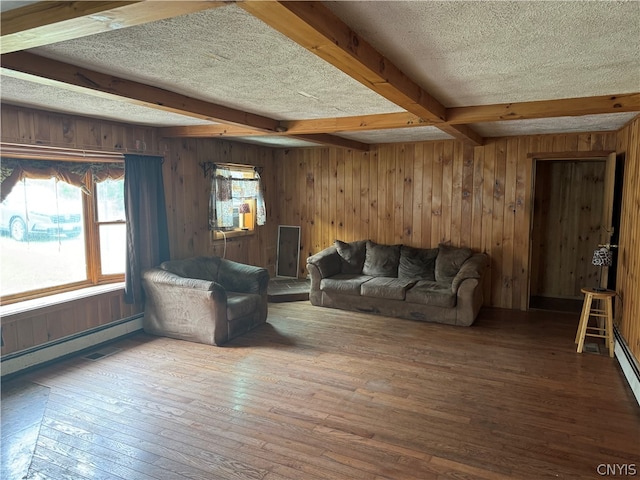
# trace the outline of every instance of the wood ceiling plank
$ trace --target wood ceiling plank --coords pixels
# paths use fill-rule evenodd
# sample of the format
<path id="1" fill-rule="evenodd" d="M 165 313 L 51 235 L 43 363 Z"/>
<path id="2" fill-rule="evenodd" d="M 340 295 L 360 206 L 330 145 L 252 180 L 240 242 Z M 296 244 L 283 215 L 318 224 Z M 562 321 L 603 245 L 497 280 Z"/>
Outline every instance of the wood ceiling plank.
<path id="1" fill-rule="evenodd" d="M 129 27 L 221 6 L 226 3 L 221 1 L 183 1 L 179 2 L 163 1 L 92 1 L 52 2 L 44 1 L 7 11 L 2 13 L 0 52 L 4 54 L 82 37 L 112 30 Z"/>
<path id="2" fill-rule="evenodd" d="M 440 128 L 438 122 L 446 121 L 446 110 L 444 106 L 407 76 L 396 66 L 351 29 L 320 2 L 283 2 L 272 0 L 268 1 L 242 1 L 238 5 L 270 26 L 385 98 L 425 120 L 434 122 L 434 126 Z M 470 129 L 446 126 L 447 133 L 455 132 L 455 137 L 473 145 L 482 144 L 481 137 Z"/>
<path id="3" fill-rule="evenodd" d="M 447 123 L 454 125 L 501 121 L 589 115 L 640 111 L 640 93 L 631 93 L 578 98 L 486 105 L 451 108 L 447 109 Z"/>
<path id="4" fill-rule="evenodd" d="M 130 103 L 210 121 L 226 123 L 272 132 L 279 128 L 279 122 L 273 119 L 196 99 L 160 88 L 155 87 L 97 72 L 32 54 L 27 52 L 16 52 L 2 55 L 2 74 L 77 91 L 88 94 L 126 101 Z"/>

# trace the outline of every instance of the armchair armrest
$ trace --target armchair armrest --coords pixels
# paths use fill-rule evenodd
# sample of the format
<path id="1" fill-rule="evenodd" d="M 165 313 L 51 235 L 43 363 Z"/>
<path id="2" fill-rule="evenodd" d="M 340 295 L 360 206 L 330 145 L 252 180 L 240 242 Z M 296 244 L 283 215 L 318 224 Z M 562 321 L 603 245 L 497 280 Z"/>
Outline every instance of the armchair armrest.
<path id="1" fill-rule="evenodd" d="M 478 253 L 473 255 L 468 259 L 464 263 L 452 281 L 452 292 L 456 293 L 461 283 L 467 279 L 482 279 L 486 268 L 488 265 L 488 256 L 483 253 Z"/>
<path id="2" fill-rule="evenodd" d="M 213 281 L 182 277 L 174 273 L 157 268 L 152 268 L 142 272 L 142 278 L 157 288 L 164 288 L 168 289 L 175 288 L 184 288 L 192 290 L 197 290 L 205 292 L 212 292 L 212 299 L 219 301 L 226 301 L 227 295 L 224 287 L 217 282 Z"/>
<path id="3" fill-rule="evenodd" d="M 218 275 L 218 281 L 226 290 L 241 293 L 250 293 L 262 295 L 267 293 L 269 278 L 269 272 L 264 268 L 243 264 L 229 260 L 223 259 L 220 264 Z"/>

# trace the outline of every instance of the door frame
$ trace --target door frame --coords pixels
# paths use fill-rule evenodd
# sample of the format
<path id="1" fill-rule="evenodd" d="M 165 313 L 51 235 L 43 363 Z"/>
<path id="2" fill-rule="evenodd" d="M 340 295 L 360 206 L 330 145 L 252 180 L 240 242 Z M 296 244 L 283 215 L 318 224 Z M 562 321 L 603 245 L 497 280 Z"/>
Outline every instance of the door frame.
<path id="1" fill-rule="evenodd" d="M 529 211 L 529 228 L 527 277 L 525 310 L 529 311 L 531 294 L 531 269 L 533 253 L 531 240 L 534 226 L 534 210 L 536 179 L 536 170 L 537 162 L 552 161 L 602 161 L 606 162 L 605 170 L 603 212 L 600 230 L 599 244 L 609 244 L 613 231 L 612 223 L 615 186 L 616 160 L 616 150 L 607 150 L 605 151 L 580 151 L 531 153 L 527 155 L 531 162 L 530 169 L 531 175 L 530 196 L 529 200 L 531 207 Z M 606 286 L 609 272 L 609 267 L 603 267 L 601 286 Z"/>

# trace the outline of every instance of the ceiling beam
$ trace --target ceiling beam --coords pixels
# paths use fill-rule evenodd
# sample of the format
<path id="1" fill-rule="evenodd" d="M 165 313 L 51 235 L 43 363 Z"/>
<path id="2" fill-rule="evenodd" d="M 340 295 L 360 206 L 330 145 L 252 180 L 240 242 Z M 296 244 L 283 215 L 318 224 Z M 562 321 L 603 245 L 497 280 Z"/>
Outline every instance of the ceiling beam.
<path id="1" fill-rule="evenodd" d="M 447 123 L 455 125 L 464 124 L 516 120 L 590 115 L 640 111 L 640 92 L 623 94 L 589 97 L 501 104 L 461 107 L 447 109 Z"/>
<path id="2" fill-rule="evenodd" d="M 427 126 L 433 125 L 408 112 L 399 112 L 391 113 L 357 116 L 300 120 L 280 121 L 281 131 L 274 133 L 283 136 L 348 132 L 405 128 Z M 161 128 L 162 135 L 166 137 L 198 137 L 231 136 L 264 135 L 264 133 L 254 130 L 235 126 L 216 124 L 211 125 L 203 125 L 168 127 Z"/>
<path id="3" fill-rule="evenodd" d="M 252 129 L 237 126 L 220 124 L 202 125 L 186 126 L 166 127 L 160 128 L 160 134 L 164 137 L 212 138 L 219 137 L 277 136 L 284 136 L 306 141 L 356 150 L 363 151 L 370 151 L 370 145 L 368 144 L 324 133 L 302 134 L 295 134 L 287 132 L 264 132 Z"/>
<path id="4" fill-rule="evenodd" d="M 446 110 L 444 106 L 407 76 L 396 66 L 351 29 L 320 2 L 292 1 L 271 1 L 247 1 L 238 3 L 238 5 L 270 26 L 385 98 L 415 115 L 428 121 L 434 122 L 434 126 L 440 128 L 439 122 L 446 121 Z M 482 143 L 482 138 L 468 127 L 444 125 L 443 130 L 464 142 L 476 145 Z"/>
<path id="5" fill-rule="evenodd" d="M 437 125 L 442 129 L 449 123 L 456 124 L 479 123 L 557 117 L 592 115 L 640 111 L 640 93 L 623 94 L 518 103 L 488 105 L 451 108 L 446 110 L 451 119 L 444 124 Z M 267 133 L 243 127 L 221 124 L 168 127 L 160 128 L 162 135 L 166 137 L 195 137 L 274 135 L 284 136 L 408 128 L 434 125 L 408 112 L 398 112 L 357 116 L 280 121 L 281 128 L 276 132 Z"/>
<path id="6" fill-rule="evenodd" d="M 221 137 L 252 136 L 274 135 L 278 132 L 265 132 L 246 127 L 224 124 L 212 124 L 208 125 L 177 126 L 167 127 L 160 127 L 160 135 L 166 138 L 177 137 L 204 138 Z"/>
<path id="7" fill-rule="evenodd" d="M 414 114 L 407 112 L 377 114 L 357 116 L 313 119 L 281 121 L 281 126 L 285 129 L 287 134 L 304 134 L 325 133 L 348 132 L 378 130 L 416 127 L 427 126 L 433 126 L 432 122 L 426 121 Z"/>
<path id="8" fill-rule="evenodd" d="M 2 74 L 29 81 L 53 86 L 91 95 L 128 102 L 129 103 L 209 121 L 223 123 L 228 125 L 213 125 L 220 130 L 219 135 L 223 135 L 224 130 L 235 132 L 242 135 L 253 135 L 256 130 L 268 134 L 274 134 L 283 131 L 278 120 L 204 101 L 159 88 L 97 72 L 25 52 L 13 52 L 1 56 Z M 360 150 L 369 150 L 368 144 L 324 134 L 298 137 L 313 142 Z"/>
<path id="9" fill-rule="evenodd" d="M 327 134 L 310 134 L 308 135 L 288 135 L 288 137 L 297 138 L 297 139 L 326 145 L 335 146 L 343 148 L 361 151 L 370 151 L 370 145 L 362 142 L 333 135 Z"/>
<path id="10" fill-rule="evenodd" d="M 0 21 L 1 40 L 0 45 L 0 54 L 9 53 L 82 37 L 104 32 L 133 26 L 217 7 L 226 4 L 221 1 L 182 1 L 178 2 L 166 1 L 43 1 L 3 12 Z"/>
<path id="11" fill-rule="evenodd" d="M 280 128 L 277 120 L 193 98 L 163 89 L 97 72 L 25 52 L 14 52 L 1 56 L 2 74 L 44 84 L 81 92 L 81 93 L 129 102 L 134 104 L 215 122 L 219 122 L 266 131 L 275 131 Z"/>

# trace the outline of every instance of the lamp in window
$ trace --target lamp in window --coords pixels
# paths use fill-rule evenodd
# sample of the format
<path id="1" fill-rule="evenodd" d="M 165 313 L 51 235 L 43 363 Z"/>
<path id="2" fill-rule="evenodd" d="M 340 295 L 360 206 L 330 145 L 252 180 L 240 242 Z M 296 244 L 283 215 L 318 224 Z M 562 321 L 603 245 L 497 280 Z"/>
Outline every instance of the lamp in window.
<path id="1" fill-rule="evenodd" d="M 600 245 L 594 252 L 592 260 L 592 265 L 600 267 L 600 273 L 599 280 L 597 286 L 593 289 L 596 291 L 606 291 L 607 289 L 601 287 L 602 281 L 602 272 L 604 267 L 608 267 L 612 266 L 613 262 L 613 257 L 612 252 L 609 247 L 612 247 L 612 245 Z"/>
<path id="2" fill-rule="evenodd" d="M 240 204 L 238 211 L 239 215 L 239 227 L 244 230 L 248 230 L 248 229 L 245 225 L 245 215 L 251 212 L 250 206 L 247 202 Z"/>

